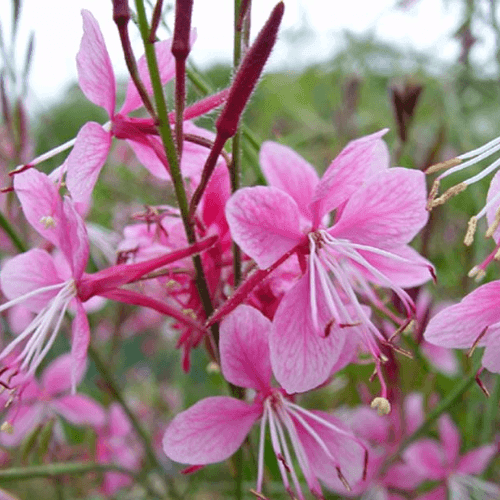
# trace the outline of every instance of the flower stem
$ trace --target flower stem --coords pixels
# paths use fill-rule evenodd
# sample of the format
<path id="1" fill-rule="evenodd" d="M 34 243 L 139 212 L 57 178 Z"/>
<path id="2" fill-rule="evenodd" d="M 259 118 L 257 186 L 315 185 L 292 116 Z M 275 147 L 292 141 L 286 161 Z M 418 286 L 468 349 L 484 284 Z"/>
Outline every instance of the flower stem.
<path id="1" fill-rule="evenodd" d="M 424 422 L 418 427 L 414 433 L 404 440 L 399 449 L 399 454 L 414 441 L 424 435 L 435 421 L 457 401 L 469 388 L 475 381 L 476 375 L 481 365 L 479 363 L 471 372 L 471 374 L 460 382 L 428 415 Z"/>
<path id="2" fill-rule="evenodd" d="M 52 478 L 67 474 L 75 475 L 78 474 L 85 474 L 91 472 L 118 472 L 123 473 L 135 478 L 136 474 L 132 471 L 118 465 L 112 464 L 86 463 L 58 463 L 39 465 L 35 466 L 21 467 L 0 470 L 0 481 L 7 481 L 24 480 L 28 479 L 44 477 Z"/>
<path id="3" fill-rule="evenodd" d="M 180 169 L 177 153 L 169 123 L 168 112 L 161 82 L 155 50 L 149 40 L 149 29 L 143 0 L 135 0 L 139 26 L 145 49 L 146 58 L 150 74 L 159 121 L 158 127 L 169 165 L 175 192 L 188 242 L 192 244 L 196 242 L 196 236 L 193 222 L 189 215 L 189 207 L 186 193 Z M 193 259 L 196 275 L 196 285 L 206 316 L 210 316 L 213 310 L 209 292 L 200 256 L 196 255 Z M 218 328 L 216 327 L 211 330 L 217 344 L 218 342 Z"/>
<path id="4" fill-rule="evenodd" d="M 26 247 L 25 245 L 14 229 L 2 213 L 0 211 L 0 227 L 2 227 L 12 242 L 20 252 L 26 252 Z"/>
<path id="5" fill-rule="evenodd" d="M 143 444 L 147 456 L 151 466 L 166 473 L 165 469 L 158 459 L 151 443 L 150 438 L 141 425 L 133 412 L 132 412 L 124 398 L 117 383 L 108 369 L 106 365 L 101 359 L 99 355 L 92 345 L 89 345 L 88 352 L 94 363 L 98 371 L 106 383 L 106 386 L 113 398 L 120 404 L 130 421 L 133 427 Z M 165 474 L 163 476 L 167 487 L 172 498 L 179 498 L 179 496 L 174 488 L 173 480 Z"/>

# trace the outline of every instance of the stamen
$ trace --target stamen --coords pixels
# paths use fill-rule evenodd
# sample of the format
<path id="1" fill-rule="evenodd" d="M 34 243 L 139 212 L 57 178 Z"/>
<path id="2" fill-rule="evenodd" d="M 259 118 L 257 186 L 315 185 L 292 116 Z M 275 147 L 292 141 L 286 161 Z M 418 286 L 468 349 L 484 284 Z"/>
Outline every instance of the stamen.
<path id="1" fill-rule="evenodd" d="M 469 358 L 472 357 L 473 354 L 478 345 L 481 340 L 485 335 L 487 333 L 488 327 L 486 327 L 475 340 L 472 345 L 470 349 L 467 353 L 467 357 Z"/>
<path id="2" fill-rule="evenodd" d="M 464 191 L 467 187 L 466 183 L 463 182 L 451 187 L 446 191 L 439 197 L 434 199 L 430 204 L 430 209 L 443 204 L 451 198 L 455 196 Z"/>
<path id="3" fill-rule="evenodd" d="M 425 174 L 429 175 L 439 171 L 442 170 L 450 168 L 460 164 L 463 161 L 459 158 L 453 158 L 430 166 L 425 170 Z"/>
<path id="4" fill-rule="evenodd" d="M 434 200 L 439 190 L 440 185 L 440 181 L 439 179 L 435 179 L 432 186 L 428 196 L 426 207 L 427 211 L 431 211 L 433 207 Z"/>
<path id="5" fill-rule="evenodd" d="M 478 385 L 484 394 L 489 398 L 490 396 L 490 394 L 486 387 L 480 378 L 480 375 L 484 369 L 483 367 L 479 369 L 475 376 L 475 380 Z"/>
<path id="6" fill-rule="evenodd" d="M 39 222 L 43 225 L 45 229 L 48 229 L 56 226 L 56 222 L 52 216 L 42 216 Z"/>
<path id="7" fill-rule="evenodd" d="M 346 479 L 343 475 L 339 466 L 336 467 L 338 477 L 344 486 L 349 492 L 353 490 L 351 488 L 350 486 Z"/>
<path id="8" fill-rule="evenodd" d="M 12 424 L 6 421 L 2 423 L 2 424 L 0 427 L 0 431 L 5 433 L 11 435 L 14 433 L 14 428 Z"/>
<path id="9" fill-rule="evenodd" d="M 485 271 L 478 266 L 474 266 L 468 273 L 468 277 L 471 278 L 475 277 L 475 282 L 479 282 L 485 277 L 486 273 Z"/>
<path id="10" fill-rule="evenodd" d="M 384 397 L 375 397 L 371 403 L 371 408 L 376 409 L 379 416 L 381 416 L 389 414 L 391 410 L 391 406 L 389 401 Z"/>
<path id="11" fill-rule="evenodd" d="M 470 246 L 473 242 L 474 236 L 477 226 L 477 220 L 476 216 L 472 216 L 474 217 L 471 217 L 468 223 L 468 227 L 467 232 L 464 239 L 464 243 L 466 246 Z"/>
<path id="12" fill-rule="evenodd" d="M 268 406 L 264 404 L 264 410 L 260 426 L 259 446 L 258 459 L 258 465 L 257 488 L 257 492 L 260 492 L 262 489 L 264 474 L 264 453 L 265 437 L 265 433 L 268 416 Z"/>
<path id="13" fill-rule="evenodd" d="M 500 224 L 500 206 L 499 206 L 496 211 L 493 223 L 489 226 L 485 234 L 487 238 L 488 238 L 492 237 L 494 233 L 497 229 Z"/>

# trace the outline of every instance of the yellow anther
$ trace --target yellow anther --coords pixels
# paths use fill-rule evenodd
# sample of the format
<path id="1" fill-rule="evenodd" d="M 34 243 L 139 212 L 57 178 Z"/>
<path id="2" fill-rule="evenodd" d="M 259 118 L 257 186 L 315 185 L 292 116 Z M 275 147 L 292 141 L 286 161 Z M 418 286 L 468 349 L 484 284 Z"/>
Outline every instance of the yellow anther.
<path id="1" fill-rule="evenodd" d="M 495 216 L 493 223 L 489 226 L 486 232 L 486 237 L 488 238 L 492 237 L 494 233 L 500 224 L 500 207 L 498 207 L 496 211 Z"/>
<path id="2" fill-rule="evenodd" d="M 439 190 L 440 185 L 440 181 L 441 180 L 437 179 L 433 182 L 428 198 L 426 208 L 429 211 L 431 211 L 433 207 L 434 200 Z"/>
<path id="3" fill-rule="evenodd" d="M 457 158 L 452 158 L 452 159 L 432 165 L 425 170 L 425 173 L 428 175 L 448 168 L 453 167 L 462 163 L 462 160 L 461 160 Z"/>
<path id="4" fill-rule="evenodd" d="M 44 229 L 48 229 L 56 226 L 56 222 L 52 216 L 43 216 L 42 218 L 41 216 L 40 223 L 46 228 Z"/>
<path id="5" fill-rule="evenodd" d="M 0 427 L 0 431 L 11 435 L 14 433 L 14 429 L 13 425 L 6 421 L 2 423 L 2 424 Z"/>
<path id="6" fill-rule="evenodd" d="M 381 397 L 375 397 L 371 403 L 371 408 L 376 409 L 379 416 L 381 416 L 389 414 L 391 410 L 391 406 L 389 401 L 385 398 Z"/>
<path id="7" fill-rule="evenodd" d="M 206 369 L 207 373 L 213 374 L 217 374 L 220 373 L 220 368 L 219 364 L 214 361 L 212 361 L 208 363 Z"/>
<path id="8" fill-rule="evenodd" d="M 480 281 L 485 277 L 486 273 L 485 271 L 478 266 L 474 266 L 469 272 L 468 275 L 469 279 L 474 277 L 476 282 Z"/>
<path id="9" fill-rule="evenodd" d="M 429 209 L 431 209 L 435 207 L 443 204 L 451 198 L 457 195 L 462 192 L 467 188 L 467 184 L 463 182 L 451 187 L 444 193 L 439 197 L 433 200 L 432 202 L 428 203 Z"/>
<path id="10" fill-rule="evenodd" d="M 474 236 L 477 226 L 477 219 L 474 215 L 468 222 L 468 228 L 464 239 L 464 243 L 466 246 L 470 246 L 473 242 L 474 238 Z"/>
<path id="11" fill-rule="evenodd" d="M 189 317 L 193 319 L 195 319 L 197 318 L 196 314 L 194 310 L 190 308 L 187 308 L 182 310 L 182 313 Z"/>

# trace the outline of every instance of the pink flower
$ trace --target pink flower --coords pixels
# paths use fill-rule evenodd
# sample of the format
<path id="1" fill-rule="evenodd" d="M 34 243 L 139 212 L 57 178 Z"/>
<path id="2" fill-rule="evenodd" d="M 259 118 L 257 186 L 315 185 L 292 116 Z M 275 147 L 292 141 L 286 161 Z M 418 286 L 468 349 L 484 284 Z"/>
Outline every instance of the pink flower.
<path id="1" fill-rule="evenodd" d="M 97 435 L 96 452 L 96 462 L 105 464 L 114 463 L 122 466 L 130 470 L 135 470 L 139 469 L 142 459 L 142 453 L 140 447 L 134 437 L 131 424 L 121 407 L 117 403 L 113 403 L 110 407 L 108 412 L 106 425 L 100 428 Z M 120 489 L 129 485 L 132 483 L 132 478 L 125 474 L 117 472 L 109 472 L 104 475 L 104 480 L 102 486 L 102 492 L 107 496 L 112 496 Z"/>
<path id="2" fill-rule="evenodd" d="M 40 385 L 32 378 L 23 391 L 23 397 L 21 403 L 14 404 L 4 420 L 12 426 L 12 433 L 2 432 L 0 436 L 1 443 L 6 446 L 18 446 L 26 435 L 39 424 L 56 415 L 60 415 L 75 425 L 90 425 L 96 427 L 102 426 L 105 421 L 105 412 L 101 405 L 86 395 L 78 394 L 68 394 L 71 386 L 68 374 L 71 370 L 72 360 L 71 355 L 67 354 L 59 357 L 50 364 L 43 372 Z M 85 364 L 76 377 L 77 384 L 83 379 L 86 369 Z"/>
<path id="3" fill-rule="evenodd" d="M 459 303 L 451 306 L 441 311 L 431 319 L 423 336 L 429 343 L 448 348 L 472 349 L 477 346 L 486 348 L 483 355 L 482 362 L 483 366 L 493 372 L 500 373 L 500 281 L 494 281 L 481 286 L 469 294 Z"/>
<path id="4" fill-rule="evenodd" d="M 483 472 L 492 458 L 498 451 L 495 445 L 485 445 L 470 451 L 460 457 L 460 436 L 457 428 L 448 415 L 442 415 L 439 420 L 439 430 L 440 442 L 430 439 L 423 439 L 409 446 L 403 454 L 404 460 L 421 476 L 429 480 L 438 481 L 443 484 L 428 493 L 417 497 L 418 500 L 446 500 L 449 494 L 451 498 L 480 498 L 486 500 L 497 500 L 500 495 L 500 486 L 472 477 Z"/>
<path id="5" fill-rule="evenodd" d="M 61 251 L 63 259 L 56 259 L 45 250 L 35 249 L 16 256 L 5 264 L 0 275 L 1 286 L 5 296 L 11 300 L 0 307 L 0 312 L 21 303 L 36 315 L 29 325 L 0 353 L 0 359 L 4 359 L 14 352 L 21 343 L 26 342 L 21 352 L 10 358 L 6 369 L 13 373 L 24 372 L 29 379 L 35 372 L 55 340 L 66 312 L 71 305 L 76 312 L 72 325 L 71 354 L 73 361 L 71 368 L 72 387 L 76 387 L 76 375 L 85 363 L 90 337 L 89 325 L 83 303 L 96 295 L 124 302 L 149 307 L 187 323 L 192 327 L 204 331 L 202 327 L 173 308 L 157 300 L 119 287 L 135 280 L 161 267 L 210 247 L 218 239 L 215 235 L 188 247 L 137 264 L 112 266 L 91 275 L 84 272 L 88 258 L 88 239 L 85 225 L 69 197 L 62 199 L 48 176 L 34 169 L 15 175 L 14 187 L 26 217 L 30 223 L 40 234 Z"/>
<path id="6" fill-rule="evenodd" d="M 407 245 L 427 221 L 425 206 L 426 191 L 424 175 L 418 171 L 399 168 L 388 169 L 389 157 L 385 143 L 380 139 L 385 130 L 352 142 L 337 156 L 320 180 L 312 166 L 289 148 L 268 142 L 262 146 L 260 159 L 263 171 L 271 186 L 239 189 L 227 203 L 226 215 L 234 241 L 263 269 L 273 265 L 289 252 L 296 252 L 302 265 L 303 276 L 283 298 L 275 315 L 270 342 L 273 370 L 278 380 L 289 393 L 305 391 L 323 383 L 342 356 L 345 337 L 359 334 L 378 364 L 380 360 L 380 350 L 375 340 L 386 342 L 385 338 L 369 317 L 369 311 L 361 305 L 360 296 L 368 300 L 375 295 L 369 283 L 393 290 L 405 304 L 408 314 L 413 314 L 413 303 L 402 287 L 416 286 L 430 279 L 432 266 Z M 333 210 L 335 214 L 331 225 L 330 214 Z"/>
<path id="7" fill-rule="evenodd" d="M 264 452 L 265 430 L 269 424 L 272 445 L 285 488 L 291 493 L 290 477 L 299 499 L 304 498 L 292 457 L 292 450 L 311 492 L 322 499 L 321 490 L 318 480 L 334 475 L 339 477 L 343 483 L 353 485 L 361 479 L 364 469 L 365 449 L 337 418 L 325 413 L 305 410 L 293 402 L 293 398 L 280 388 L 271 387 L 272 375 L 268 339 L 272 323 L 254 308 L 242 304 L 224 320 L 220 329 L 221 371 L 228 381 L 238 386 L 253 389 L 257 392 L 253 403 L 222 396 L 203 399 L 187 410 L 176 416 L 165 433 L 163 444 L 166 455 L 173 460 L 198 466 L 218 462 L 229 458 L 241 445 L 255 422 L 261 417 L 258 463 L 257 492 L 261 492 L 264 473 Z"/>

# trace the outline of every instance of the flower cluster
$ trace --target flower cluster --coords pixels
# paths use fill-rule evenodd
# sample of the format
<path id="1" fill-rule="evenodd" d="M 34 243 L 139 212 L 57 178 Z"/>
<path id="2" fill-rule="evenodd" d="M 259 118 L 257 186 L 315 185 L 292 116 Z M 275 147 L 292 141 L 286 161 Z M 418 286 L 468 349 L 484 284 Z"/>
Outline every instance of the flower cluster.
<path id="1" fill-rule="evenodd" d="M 0 307 L 12 338 L 0 350 L 0 398 L 5 407 L 0 444 L 9 448 L 37 441 L 46 458 L 60 461 L 73 453 L 66 426 L 93 428 L 93 445 L 75 452 L 104 472 L 99 491 L 108 497 L 137 481 L 156 496 L 176 495 L 171 461 L 187 464 L 186 474 L 228 459 L 241 448 L 256 446 L 256 486 L 249 491 L 258 498 L 267 499 L 266 481 L 273 467 L 290 498 L 323 497 L 324 488 L 345 496 L 382 500 L 465 500 L 480 492 L 482 500 L 500 498 L 497 485 L 475 477 L 483 472 L 498 450 L 492 443 L 461 453 L 460 435 L 445 406 L 433 417 L 440 398 L 432 393 L 426 412 L 422 394 L 402 395 L 400 372 L 411 347 L 434 368 L 451 377 L 461 372 L 451 348 L 486 347 L 482 366 L 500 373 L 500 307 L 496 309 L 498 281 L 480 287 L 457 304 L 444 307 L 430 320 L 434 305 L 423 285 L 437 277 L 432 263 L 410 245 L 429 219 L 428 210 L 463 189 L 463 185 L 436 198 L 440 177 L 427 197 L 426 176 L 421 170 L 392 166 L 384 129 L 349 142 L 319 177 L 316 168 L 289 147 L 269 140 L 258 146 L 261 184 L 240 188 L 241 117 L 275 43 L 285 6 L 278 2 L 251 47 L 241 38 L 242 57 L 230 87 L 186 106 L 186 58 L 197 38 L 190 24 L 192 2 L 177 1 L 174 38 L 157 42 L 161 0 L 149 25 L 142 0 L 136 1 L 138 23 L 146 54 L 136 61 L 131 49 L 127 26 L 131 18 L 126 0 L 114 0 L 114 14 L 130 76 L 121 110 L 112 64 L 98 22 L 89 11 L 82 11 L 83 35 L 76 59 L 80 89 L 89 101 L 107 111 L 107 123 L 86 122 L 73 140 L 11 171 L 12 188 L 29 227 L 23 234 L 34 247 L 4 260 L 0 274 L 1 290 L 5 300 Z M 109 173 L 119 154 L 130 146 L 139 168 L 126 173 L 161 191 L 161 201 L 122 219 L 119 237 L 91 223 L 103 168 Z M 158 386 L 150 393 L 141 388 L 152 372 L 147 356 L 160 353 L 167 359 L 175 359 L 165 345 L 179 349 L 183 372 L 199 372 L 198 351 L 204 350 L 211 370 L 232 394 L 205 397 L 182 412 L 176 394 Z M 122 392 L 111 368 L 121 344 L 150 329 L 154 340 L 140 344 L 145 354 L 139 367 L 127 373 L 127 387 L 136 385 L 136 396 Z M 478 219 L 485 214 L 491 222 L 488 234 L 498 242 L 494 253 L 479 268 L 483 269 L 497 255 L 500 235 L 498 210 L 500 182 L 496 175 L 485 208 L 472 220 L 468 243 Z M 361 377 L 352 388 L 351 407 L 315 401 L 347 381 L 346 373 L 363 372 L 362 364 L 373 366 L 373 377 Z M 90 353 L 106 398 L 94 399 L 84 381 Z M 449 163 L 449 174 L 474 162 L 458 163 L 474 155 L 479 159 L 499 149 L 497 141 Z M 65 161 L 49 175 L 38 169 L 42 162 L 71 147 Z M 220 108 L 214 132 L 195 125 L 192 120 Z M 236 23 L 237 33 L 249 29 L 249 2 L 242 1 Z M 164 86 L 175 78 L 175 111 L 167 113 Z M 66 315 L 70 315 L 69 352 L 53 359 L 53 352 L 65 350 Z M 435 419 L 440 441 L 422 435 Z M 498 162 L 465 183 L 470 184 L 498 166 Z M 173 412 L 166 427 L 162 420 L 167 410 Z M 117 311 L 116 317 L 104 319 L 108 310 Z M 224 146 L 233 137 L 231 154 Z"/>

